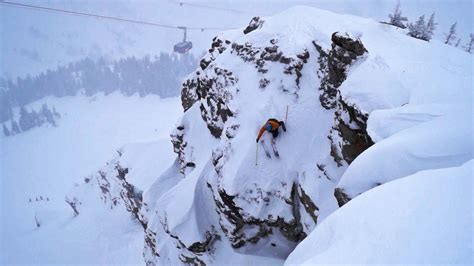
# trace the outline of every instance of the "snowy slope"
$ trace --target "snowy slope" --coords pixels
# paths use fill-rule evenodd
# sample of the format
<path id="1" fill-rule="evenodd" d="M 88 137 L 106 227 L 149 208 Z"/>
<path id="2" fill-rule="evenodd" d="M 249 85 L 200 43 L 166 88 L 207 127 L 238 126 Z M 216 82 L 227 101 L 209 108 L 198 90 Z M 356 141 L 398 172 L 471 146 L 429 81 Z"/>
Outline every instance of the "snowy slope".
<path id="1" fill-rule="evenodd" d="M 457 167 L 423 171 L 380 186 L 361 195 L 332 214 L 311 233 L 289 256 L 284 265 L 348 264 L 470 264 L 474 263 L 473 252 L 472 179 L 474 160 Z"/>
<path id="2" fill-rule="evenodd" d="M 1 203 L 2 216 L 0 229 L 1 233 L 0 264 L 22 263 L 29 264 L 59 263 L 63 264 L 92 263 L 96 264 L 117 263 L 142 263 L 143 229 L 130 216 L 128 212 L 121 210 L 110 210 L 109 206 L 103 204 L 100 198 L 100 189 L 93 187 L 82 194 L 83 205 L 80 209 L 81 215 L 74 218 L 72 210 L 65 201 L 66 196 L 74 198 L 69 196 L 72 186 L 84 183 L 85 179 L 102 167 L 121 150 L 123 165 L 137 167 L 131 171 L 132 176 L 139 174 L 141 178 L 133 181 L 139 187 L 148 187 L 162 169 L 166 168 L 174 159 L 169 138 L 169 133 L 181 112 L 178 98 L 161 99 L 156 96 L 138 97 L 138 96 L 126 97 L 118 93 L 107 95 L 96 95 L 92 97 L 79 96 L 60 98 L 46 98 L 27 106 L 36 108 L 45 102 L 49 105 L 54 105 L 62 117 L 58 122 L 58 127 L 45 126 L 11 137 L 1 137 L 0 161 Z M 35 215 L 41 224 L 41 228 L 36 228 Z M 149 168 L 142 167 L 145 163 Z M 139 143 L 125 145 L 131 142 Z"/>
<path id="3" fill-rule="evenodd" d="M 154 212 L 144 211 L 150 222 L 146 232 L 157 244 L 145 244 L 145 260 L 150 263 L 219 263 L 222 256 L 231 259 L 246 255 L 284 259 L 323 219 L 358 193 L 392 179 L 405 176 L 427 168 L 457 166 L 472 158 L 470 141 L 472 113 L 466 112 L 471 105 L 471 56 L 437 42 L 428 43 L 410 38 L 395 28 L 366 19 L 303 7 L 296 7 L 271 17 L 254 19 L 247 28 L 223 33 L 213 40 L 212 47 L 201 62 L 201 67 L 185 83 L 182 94 L 182 104 L 186 111 L 173 137 L 179 164 L 157 180 L 156 187 L 162 178 L 168 180 L 172 174 L 182 176 L 183 180 L 170 185 L 168 191 L 150 191 L 144 200 L 154 207 Z M 261 150 L 256 154 L 255 136 L 261 124 L 269 117 L 285 119 L 285 106 L 289 106 L 288 130 L 276 141 L 281 158 L 267 159 Z M 393 140 L 397 149 L 384 148 L 382 139 L 397 131 L 440 116 L 422 128 Z M 394 119 L 399 118 L 400 123 L 381 124 L 388 115 L 370 116 L 394 107 Z M 402 161 L 413 149 L 424 150 L 420 160 Z M 430 142 L 449 140 L 446 145 L 426 149 Z M 441 126 L 446 130 L 427 138 L 427 133 Z M 362 160 L 374 150 L 382 150 L 369 160 Z M 393 176 L 376 175 L 386 167 Z M 434 156 L 432 164 L 422 161 Z M 405 111 L 414 115 L 397 116 Z M 387 164 L 400 170 L 396 173 Z M 453 119 L 453 112 L 459 115 Z"/>
<path id="4" fill-rule="evenodd" d="M 289 255 L 291 264 L 296 255 L 290 255 L 302 242 L 304 251 L 314 243 L 313 230 L 324 226 L 342 211 L 355 220 L 361 214 L 374 219 L 383 212 L 370 214 L 373 204 L 362 196 L 361 205 L 347 201 L 378 185 L 376 199 L 385 198 L 407 186 L 431 188 L 429 198 L 440 202 L 438 183 L 428 183 L 423 171 L 419 181 L 404 183 L 405 176 L 416 174 L 406 180 L 418 180 L 416 173 L 424 169 L 458 167 L 472 159 L 472 56 L 436 41 L 428 43 L 410 38 L 396 28 L 368 19 L 305 7 L 295 7 L 272 17 L 255 17 L 247 27 L 221 33 L 213 39 L 197 70 L 184 80 L 181 102 L 184 112 L 171 133 L 171 144 L 166 140 L 179 106 L 157 105 L 144 106 L 144 113 L 132 111 L 142 105 L 118 105 L 119 111 L 104 114 L 112 121 L 102 126 L 91 124 L 110 137 L 120 132 L 131 133 L 115 140 L 121 143 L 142 140 L 117 151 L 117 144 L 106 151 L 111 160 L 91 158 L 95 165 L 59 168 L 62 177 L 76 170 L 81 176 L 72 176 L 77 183 L 66 196 L 79 213 L 74 219 L 72 209 L 61 199 L 44 213 L 45 235 L 56 236 L 51 243 L 63 235 L 80 236 L 78 243 L 94 242 L 97 246 L 85 248 L 73 256 L 43 249 L 28 251 L 33 262 L 73 262 L 116 263 L 136 263 L 141 253 L 146 264 L 204 264 L 274 265 L 283 264 Z M 254 142 L 258 131 L 270 116 L 285 121 L 288 106 L 287 130 L 275 142 L 281 158 L 265 157 L 264 146 L 271 151 L 269 134 L 264 134 L 264 145 Z M 7 249 L 5 261 L 16 261 L 25 243 L 32 242 L 39 246 L 41 228 L 20 238 L 9 232 L 6 239 L 14 239 L 16 244 Z M 31 180 L 12 160 L 6 173 L 22 173 L 19 183 L 6 178 L 8 190 Z M 2 203 L 10 209 L 26 207 L 3 199 L 14 197 L 20 202 L 34 192 L 28 189 L 20 194 L 2 197 Z M 462 172 L 464 188 L 471 176 L 472 162 L 458 168 L 447 169 L 448 173 Z M 11 228 L 17 220 L 27 220 L 34 216 L 35 209 L 1 221 Z M 399 228 L 387 222 L 387 234 L 374 235 L 389 241 Z M 74 120 L 69 120 L 69 131 L 58 136 L 85 133 L 74 126 Z M 418 261 L 422 258 L 407 251 L 400 262 Z M 65 195 L 65 187 L 72 179 L 65 180 L 55 195 Z M 456 258 L 463 263 L 468 259 L 463 248 Z M 33 230 L 35 224 L 20 225 L 20 232 Z M 447 173 L 439 169 L 439 183 L 444 184 Z M 443 214 L 442 210 L 423 220 L 427 223 Z M 401 177 L 400 185 L 382 184 Z M 434 246 L 427 246 L 424 255 L 437 251 Z M 472 235 L 471 231 L 461 229 L 452 233 Z M 430 209 L 420 204 L 412 206 L 424 212 Z M 413 219 L 402 225 L 414 230 Z M 349 242 L 340 241 L 329 242 L 337 247 Z M 137 127 L 147 129 L 134 136 Z M 365 221 L 367 231 L 371 233 L 370 221 Z M 458 209 L 446 211 L 456 217 Z M 450 192 L 454 192 L 460 186 L 457 182 Z M 410 213 L 396 212 L 399 218 Z M 120 123 L 126 119 L 137 124 Z M 446 249 L 445 258 L 454 250 Z M 415 192 L 406 195 L 418 199 Z M 2 163 L 9 157 L 3 152 Z M 60 212 L 49 216 L 47 211 Z M 81 118 L 81 113 L 70 117 Z M 137 112 L 144 118 L 136 118 Z"/>
<path id="5" fill-rule="evenodd" d="M 367 131 L 376 144 L 355 160 L 345 173 L 338 186 L 350 198 L 355 196 L 379 184 L 426 169 L 447 167 L 460 165 L 473 157 L 474 143 L 472 138 L 473 126 L 469 121 L 473 121 L 472 106 L 473 102 L 472 85 L 472 57 L 454 49 L 450 49 L 439 43 L 425 43 L 411 39 L 406 41 L 413 46 L 402 51 L 410 59 L 403 61 L 397 57 L 375 57 L 373 61 L 354 70 L 341 88 L 342 95 L 347 102 L 355 104 L 362 110 L 371 114 L 367 123 Z M 363 83 L 369 73 L 374 76 L 369 83 Z M 383 74 L 389 72 L 394 79 L 386 79 Z M 419 45 L 421 49 L 414 49 Z M 367 173 L 369 166 L 371 171 Z"/>

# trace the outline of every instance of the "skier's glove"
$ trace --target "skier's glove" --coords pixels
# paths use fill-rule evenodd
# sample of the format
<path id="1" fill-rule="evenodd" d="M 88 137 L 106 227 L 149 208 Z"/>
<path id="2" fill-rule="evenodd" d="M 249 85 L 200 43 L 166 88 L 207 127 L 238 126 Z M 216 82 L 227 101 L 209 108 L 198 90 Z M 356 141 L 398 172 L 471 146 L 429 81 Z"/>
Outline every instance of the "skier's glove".
<path id="1" fill-rule="evenodd" d="M 259 139 L 257 137 L 256 142 L 257 144 L 259 140 Z"/>

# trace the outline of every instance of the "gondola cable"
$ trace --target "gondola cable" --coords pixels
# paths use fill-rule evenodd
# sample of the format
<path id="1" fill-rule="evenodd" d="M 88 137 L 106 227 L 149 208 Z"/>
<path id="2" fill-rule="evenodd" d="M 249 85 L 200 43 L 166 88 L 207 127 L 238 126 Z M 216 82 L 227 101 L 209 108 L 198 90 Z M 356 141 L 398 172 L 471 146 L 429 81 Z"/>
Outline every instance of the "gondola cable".
<path id="1" fill-rule="evenodd" d="M 74 11 L 56 8 L 52 8 L 48 7 L 34 5 L 18 3 L 0 0 L 0 4 L 15 7 L 29 9 L 33 9 L 45 11 L 61 13 L 65 14 L 81 16 L 92 17 L 100 19 L 107 19 L 116 21 L 132 23 L 165 28 L 176 29 L 181 29 L 185 28 L 188 30 L 198 30 L 202 31 L 207 30 L 229 30 L 237 28 L 215 27 L 190 27 L 173 25 L 163 24 L 151 22 L 129 19 L 117 17 L 101 15 L 97 14 L 81 12 Z"/>

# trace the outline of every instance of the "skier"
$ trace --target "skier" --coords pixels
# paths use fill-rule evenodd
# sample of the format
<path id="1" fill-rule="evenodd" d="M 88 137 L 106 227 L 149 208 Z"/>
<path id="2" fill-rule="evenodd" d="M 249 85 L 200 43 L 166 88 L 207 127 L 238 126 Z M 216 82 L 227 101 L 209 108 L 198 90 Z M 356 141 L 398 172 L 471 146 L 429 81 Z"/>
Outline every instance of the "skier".
<path id="1" fill-rule="evenodd" d="M 258 136 L 256 140 L 257 143 L 265 131 L 272 133 L 273 139 L 277 138 L 279 134 L 279 128 L 282 127 L 283 131 L 286 132 L 286 127 L 284 122 L 283 121 L 279 121 L 275 119 L 271 118 L 272 119 L 268 119 L 264 126 L 260 129 Z"/>
<path id="2" fill-rule="evenodd" d="M 279 130 L 280 126 L 286 133 L 286 127 L 284 122 L 271 118 L 272 119 L 268 119 L 264 126 L 261 128 L 257 137 L 256 142 L 258 143 L 260 139 L 265 131 L 272 133 L 272 137 L 271 144 L 273 151 L 274 155 L 279 158 L 279 154 L 276 148 L 275 144 L 275 140 L 278 136 L 279 134 Z M 271 159 L 271 156 L 268 150 L 265 145 L 264 140 L 262 140 L 261 144 L 263 147 L 265 151 L 266 156 Z"/>

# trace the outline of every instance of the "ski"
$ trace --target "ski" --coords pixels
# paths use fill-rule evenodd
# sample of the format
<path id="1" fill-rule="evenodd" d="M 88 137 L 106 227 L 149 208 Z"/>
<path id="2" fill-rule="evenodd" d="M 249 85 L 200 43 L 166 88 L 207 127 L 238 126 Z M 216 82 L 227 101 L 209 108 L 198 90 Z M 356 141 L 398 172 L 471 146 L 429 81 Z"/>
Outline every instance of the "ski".
<path id="1" fill-rule="evenodd" d="M 264 140 L 263 140 L 260 142 L 263 148 L 265 153 L 268 158 L 271 158 L 271 155 L 266 145 L 265 144 Z"/>
<path id="2" fill-rule="evenodd" d="M 271 144 L 273 151 L 274 155 L 279 158 L 279 153 L 276 147 L 276 143 L 275 139 L 272 139 Z"/>

